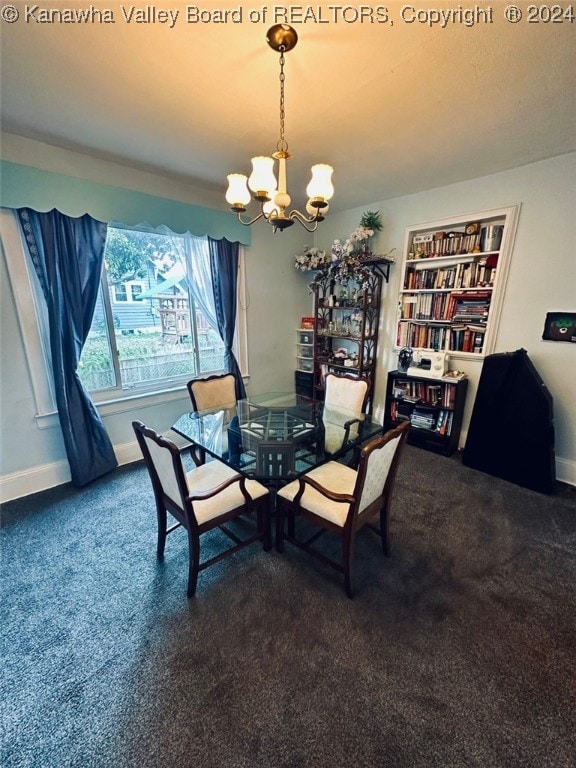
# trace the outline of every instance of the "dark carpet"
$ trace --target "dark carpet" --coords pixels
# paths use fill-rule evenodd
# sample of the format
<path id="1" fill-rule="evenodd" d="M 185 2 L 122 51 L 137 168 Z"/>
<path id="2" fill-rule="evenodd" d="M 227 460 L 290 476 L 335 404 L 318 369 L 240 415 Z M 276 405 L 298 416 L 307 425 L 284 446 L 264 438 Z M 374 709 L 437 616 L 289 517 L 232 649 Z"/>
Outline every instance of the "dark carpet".
<path id="1" fill-rule="evenodd" d="M 180 767 L 241 768 L 378 766 L 416 768 L 573 768 L 576 763 L 576 492 L 567 487 L 547 497 L 462 466 L 458 457 L 448 459 L 407 445 L 397 482 L 392 515 L 393 557 L 385 560 L 376 537 L 366 529 L 357 538 L 356 598 L 346 598 L 340 575 L 287 545 L 284 555 L 251 547 L 201 573 L 196 598 L 186 599 L 187 545 L 182 529 L 169 537 L 164 564 L 155 561 L 155 514 L 148 477 L 142 464 L 125 467 L 81 490 L 63 487 L 6 504 L 3 509 L 2 626 L 3 659 L 2 688 L 2 768 Z M 214 533 L 210 546 L 221 543 Z"/>

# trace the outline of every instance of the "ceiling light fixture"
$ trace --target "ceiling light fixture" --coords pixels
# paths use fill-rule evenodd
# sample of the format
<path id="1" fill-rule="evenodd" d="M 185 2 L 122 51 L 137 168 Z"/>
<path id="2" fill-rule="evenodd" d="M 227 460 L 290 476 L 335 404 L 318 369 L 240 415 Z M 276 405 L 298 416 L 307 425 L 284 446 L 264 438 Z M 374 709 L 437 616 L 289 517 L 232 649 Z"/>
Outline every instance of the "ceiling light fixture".
<path id="1" fill-rule="evenodd" d="M 323 220 L 328 209 L 328 202 L 334 193 L 331 177 L 334 168 L 325 164 L 312 165 L 312 178 L 305 190 L 309 198 L 305 215 L 296 209 L 287 211 L 292 201 L 287 191 L 286 161 L 292 157 L 288 150 L 288 144 L 285 138 L 285 105 L 284 88 L 285 82 L 284 65 L 285 61 L 284 54 L 292 50 L 296 45 L 298 38 L 296 31 L 289 25 L 279 24 L 270 28 L 267 33 L 267 42 L 272 49 L 280 53 L 280 137 L 274 154 L 270 157 L 261 156 L 252 158 L 252 172 L 249 178 L 242 174 L 236 173 L 227 175 L 228 183 L 226 199 L 242 224 L 248 227 L 262 218 L 272 225 L 274 231 L 288 228 L 297 220 L 305 229 L 311 232 L 316 230 L 319 222 Z M 242 215 L 251 199 L 249 188 L 252 192 L 254 199 L 261 204 L 261 212 L 250 220 L 245 220 Z M 278 160 L 278 181 L 273 173 L 274 160 Z"/>

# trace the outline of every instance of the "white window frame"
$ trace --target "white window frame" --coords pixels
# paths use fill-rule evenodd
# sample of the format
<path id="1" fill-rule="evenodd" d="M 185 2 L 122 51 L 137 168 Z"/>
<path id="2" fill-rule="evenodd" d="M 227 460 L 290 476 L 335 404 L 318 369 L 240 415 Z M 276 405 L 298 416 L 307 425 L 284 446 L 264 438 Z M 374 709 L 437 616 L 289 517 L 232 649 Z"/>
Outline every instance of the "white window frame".
<path id="1" fill-rule="evenodd" d="M 47 318 L 42 318 L 42 305 L 33 287 L 36 276 L 32 270 L 15 212 L 7 208 L 0 208 L 0 234 L 13 295 L 32 387 L 38 428 L 51 428 L 59 425 L 48 344 L 48 338 L 44 339 L 41 329 Z M 101 415 L 123 412 L 132 407 L 137 407 L 139 400 L 148 405 L 179 399 L 186 388 L 185 383 L 171 383 L 165 387 L 157 386 L 152 390 L 140 391 L 115 389 L 112 393 L 104 391 L 90 394 Z M 247 314 L 245 260 L 244 248 L 240 245 L 236 327 L 236 331 L 233 349 L 244 379 L 249 378 L 248 365 Z"/>
<path id="2" fill-rule="evenodd" d="M 118 284 L 113 284 L 111 293 L 112 293 L 111 299 L 113 303 L 124 304 L 129 302 L 129 292 L 127 283 L 122 283 Z M 123 294 L 121 295 L 125 298 L 119 298 L 119 294 Z"/>

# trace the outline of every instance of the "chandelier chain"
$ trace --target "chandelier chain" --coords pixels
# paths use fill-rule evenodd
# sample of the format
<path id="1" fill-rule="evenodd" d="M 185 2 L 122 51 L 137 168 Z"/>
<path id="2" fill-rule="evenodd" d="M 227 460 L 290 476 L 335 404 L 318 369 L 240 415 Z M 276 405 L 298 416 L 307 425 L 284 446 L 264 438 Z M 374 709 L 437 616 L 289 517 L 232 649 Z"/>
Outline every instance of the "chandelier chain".
<path id="1" fill-rule="evenodd" d="M 288 145 L 285 139 L 285 101 L 284 88 L 285 82 L 284 65 L 285 61 L 284 52 L 284 47 L 281 45 L 280 54 L 280 72 L 279 76 L 280 86 L 280 138 L 277 144 L 277 150 L 286 152 L 288 149 Z"/>

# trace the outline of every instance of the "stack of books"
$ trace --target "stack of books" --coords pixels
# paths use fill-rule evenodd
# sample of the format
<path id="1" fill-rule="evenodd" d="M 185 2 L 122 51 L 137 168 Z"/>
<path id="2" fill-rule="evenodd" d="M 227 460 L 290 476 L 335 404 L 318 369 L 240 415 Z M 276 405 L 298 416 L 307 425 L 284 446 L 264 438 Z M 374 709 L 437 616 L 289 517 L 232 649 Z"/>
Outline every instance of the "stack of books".
<path id="1" fill-rule="evenodd" d="M 415 407 L 412 413 L 410 421 L 412 426 L 417 428 L 431 431 L 434 430 L 436 423 L 436 418 L 435 413 L 418 407 Z"/>

